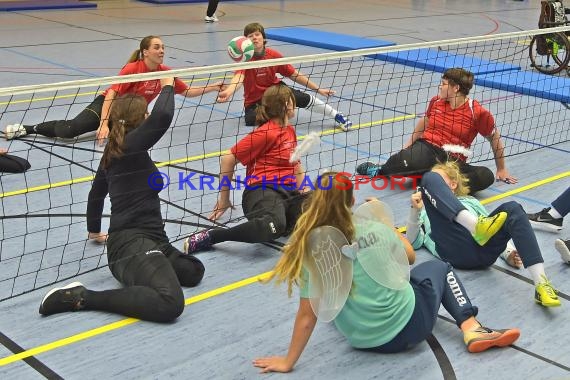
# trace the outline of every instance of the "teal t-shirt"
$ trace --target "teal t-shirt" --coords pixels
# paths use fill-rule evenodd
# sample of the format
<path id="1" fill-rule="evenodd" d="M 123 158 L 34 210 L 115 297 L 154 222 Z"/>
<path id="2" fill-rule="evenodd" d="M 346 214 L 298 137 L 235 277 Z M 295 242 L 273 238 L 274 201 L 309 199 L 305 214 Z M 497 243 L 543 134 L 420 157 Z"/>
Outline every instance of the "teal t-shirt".
<path id="1" fill-rule="evenodd" d="M 393 290 L 380 285 L 367 274 L 357 258 L 353 262 L 353 278 L 351 291 L 343 308 L 334 320 L 336 327 L 347 339 L 352 346 L 358 348 L 370 348 L 382 345 L 390 341 L 405 327 L 412 315 L 415 305 L 415 295 L 409 282 L 402 290 Z M 300 294 L 301 298 L 309 298 L 309 271 L 303 268 Z M 394 232 L 392 234 L 394 239 L 398 239 L 399 244 L 403 244 Z"/>
<path id="2" fill-rule="evenodd" d="M 419 214 L 419 222 L 420 228 L 417 236 L 412 243 L 413 249 L 419 249 L 424 247 L 435 256 L 439 257 L 436 251 L 435 244 L 430 235 L 431 229 L 431 225 L 424 207 Z M 476 198 L 469 196 L 460 196 L 458 199 L 468 211 L 477 216 L 489 216 L 488 212 L 482 204 Z M 421 227 L 423 224 L 423 230 Z"/>

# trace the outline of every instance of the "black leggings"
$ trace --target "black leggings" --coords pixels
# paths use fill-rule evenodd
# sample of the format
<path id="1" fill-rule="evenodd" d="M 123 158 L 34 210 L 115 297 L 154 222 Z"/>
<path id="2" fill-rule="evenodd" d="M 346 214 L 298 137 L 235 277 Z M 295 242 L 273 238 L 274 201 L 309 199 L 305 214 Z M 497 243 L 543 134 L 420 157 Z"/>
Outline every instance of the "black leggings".
<path id="1" fill-rule="evenodd" d="M 421 175 L 431 170 L 433 166 L 439 162 L 444 162 L 450 159 L 447 153 L 442 149 L 429 143 L 422 139 L 418 139 L 409 147 L 391 156 L 382 166 L 377 175 Z M 494 174 L 489 168 L 481 166 L 472 166 L 463 161 L 456 161 L 461 171 L 469 180 L 471 194 L 487 188 L 493 184 L 495 180 Z"/>
<path id="2" fill-rule="evenodd" d="M 295 98 L 295 103 L 298 108 L 306 108 L 312 105 L 312 96 L 296 89 L 290 88 Z M 246 126 L 256 126 L 256 113 L 257 107 L 261 104 L 261 100 L 256 103 L 245 108 L 245 120 Z M 285 85 L 282 81 L 280 85 Z"/>
<path id="3" fill-rule="evenodd" d="M 31 167 L 30 163 L 26 160 L 22 158 L 12 155 L 4 154 L 0 156 L 0 173 L 22 173 L 26 171 Z"/>
<path id="4" fill-rule="evenodd" d="M 25 127 L 27 134 L 39 134 L 48 137 L 73 138 L 86 133 L 95 131 L 99 128 L 102 108 L 105 97 L 102 95 L 98 95 L 90 105 L 89 105 L 73 119 L 69 120 L 58 120 L 42 122 L 36 125 L 25 125 Z"/>
<path id="5" fill-rule="evenodd" d="M 208 17 L 212 17 L 216 11 L 218 6 L 219 0 L 209 0 L 208 2 L 208 6 L 206 14 Z"/>
<path id="6" fill-rule="evenodd" d="M 302 204 L 307 196 L 296 191 L 287 191 L 280 188 L 276 190 L 270 188 L 260 189 L 246 189 L 243 194 L 242 199 L 242 207 L 245 215 L 249 221 L 227 229 L 221 228 L 217 228 L 210 231 L 210 236 L 212 244 L 214 244 L 225 241 L 235 241 L 253 243 L 267 242 L 289 234 L 293 229 L 298 218 L 301 213 Z"/>
<path id="7" fill-rule="evenodd" d="M 123 231 L 111 233 L 107 242 L 109 267 L 114 277 L 125 286 L 125 288 L 102 291 L 87 291 L 84 300 L 84 309 L 105 311 L 156 322 L 168 322 L 177 318 L 184 311 L 184 296 L 180 285 L 190 287 L 196 286 L 202 279 L 204 274 L 204 266 L 197 258 L 182 253 L 172 246 L 167 240 L 157 239 L 137 230 L 123 230 Z"/>

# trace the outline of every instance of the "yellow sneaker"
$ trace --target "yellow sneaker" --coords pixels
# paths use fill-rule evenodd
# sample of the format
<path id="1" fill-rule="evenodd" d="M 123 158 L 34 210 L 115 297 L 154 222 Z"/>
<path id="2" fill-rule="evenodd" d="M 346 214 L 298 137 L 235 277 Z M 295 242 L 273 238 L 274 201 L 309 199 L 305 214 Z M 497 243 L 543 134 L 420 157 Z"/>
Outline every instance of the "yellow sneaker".
<path id="1" fill-rule="evenodd" d="M 474 353 L 481 352 L 493 347 L 504 347 L 512 344 L 520 337 L 520 330 L 515 328 L 511 329 L 496 330 L 481 326 L 475 330 L 464 332 L 464 340 L 469 352 Z"/>
<path id="2" fill-rule="evenodd" d="M 506 220 L 508 215 L 506 212 L 500 212 L 492 216 L 487 217 L 479 216 L 473 236 L 474 240 L 480 245 L 482 246 L 486 244 L 502 227 Z"/>
<path id="3" fill-rule="evenodd" d="M 545 276 L 542 276 L 543 281 L 536 285 L 535 292 L 535 302 L 543 306 L 548 307 L 553 307 L 560 306 L 561 303 L 557 295 L 557 292 Z"/>

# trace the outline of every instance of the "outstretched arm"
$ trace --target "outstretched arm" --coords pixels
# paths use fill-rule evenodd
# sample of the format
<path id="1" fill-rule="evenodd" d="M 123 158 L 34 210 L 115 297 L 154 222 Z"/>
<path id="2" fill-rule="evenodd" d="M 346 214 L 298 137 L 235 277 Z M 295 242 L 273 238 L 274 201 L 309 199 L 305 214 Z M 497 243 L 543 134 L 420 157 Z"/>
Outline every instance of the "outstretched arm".
<path id="1" fill-rule="evenodd" d="M 242 86 L 244 79 L 244 72 L 239 71 L 234 74 L 230 83 L 224 89 L 219 92 L 217 100 L 219 102 L 225 102 L 230 100 L 237 89 L 238 89 Z"/>
<path id="2" fill-rule="evenodd" d="M 311 189 L 309 186 L 301 188 L 298 187 L 305 181 L 305 170 L 302 164 L 300 162 L 296 165 L 295 170 L 296 182 L 297 190 L 302 193 L 304 193 L 310 191 Z"/>
<path id="3" fill-rule="evenodd" d="M 230 189 L 229 187 L 233 180 L 236 164 L 237 166 L 238 161 L 236 157 L 233 153 L 226 153 L 221 157 L 220 164 L 220 185 L 222 185 L 218 199 L 213 211 L 208 218 L 214 221 L 220 218 L 228 208 L 234 208 L 230 200 Z"/>
<path id="4" fill-rule="evenodd" d="M 499 132 L 497 128 L 495 128 L 494 132 L 489 136 L 487 138 L 491 145 L 497 169 L 496 179 L 510 184 L 514 184 L 518 182 L 518 178 L 511 176 L 506 168 L 504 157 L 504 152 L 505 148 L 503 143 Z"/>
<path id="5" fill-rule="evenodd" d="M 308 77 L 296 70 L 295 70 L 293 74 L 289 77 L 295 82 L 315 91 L 320 94 L 327 97 L 336 94 L 334 90 L 323 88 L 319 88 L 319 86 L 310 80 Z"/>
<path id="6" fill-rule="evenodd" d="M 100 164 L 92 184 L 88 197 L 86 218 L 87 220 L 88 238 L 103 243 L 106 239 L 106 234 L 101 232 L 101 221 L 105 198 L 108 193 L 108 184 L 104 170 Z"/>
<path id="7" fill-rule="evenodd" d="M 207 93 L 215 91 L 219 91 L 221 90 L 223 86 L 223 81 L 219 81 L 205 86 L 201 86 L 195 87 L 197 86 L 191 86 L 182 94 L 186 97 L 195 97 L 200 96 Z"/>
<path id="8" fill-rule="evenodd" d="M 287 356 L 283 357 L 278 356 L 259 358 L 253 360 L 253 366 L 260 368 L 262 373 L 271 372 L 290 372 L 298 360 L 307 344 L 317 322 L 317 318 L 312 309 L 309 299 L 305 298 L 301 298 L 296 318 L 293 332 Z"/>
<path id="9" fill-rule="evenodd" d="M 96 132 L 96 137 L 99 142 L 100 146 L 104 145 L 105 139 L 108 138 L 109 132 L 109 125 L 108 125 L 110 110 L 112 103 L 117 96 L 117 92 L 111 88 L 109 88 L 105 97 L 102 107 L 100 118 L 100 125 Z"/>
<path id="10" fill-rule="evenodd" d="M 174 78 L 165 78 L 161 80 L 162 89 L 160 94 L 156 101 L 152 111 L 148 118 L 138 127 L 127 134 L 125 138 L 124 149 L 125 153 L 130 152 L 134 152 L 145 151 L 151 148 L 164 134 L 169 128 L 174 116 L 174 90 L 173 86 Z"/>

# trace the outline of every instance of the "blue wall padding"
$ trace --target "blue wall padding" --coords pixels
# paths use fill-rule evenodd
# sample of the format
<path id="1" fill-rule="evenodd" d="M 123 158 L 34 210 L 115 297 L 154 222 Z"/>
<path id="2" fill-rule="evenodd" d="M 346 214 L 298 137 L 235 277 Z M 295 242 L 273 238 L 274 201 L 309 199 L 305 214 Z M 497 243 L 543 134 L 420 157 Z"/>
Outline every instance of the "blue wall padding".
<path id="1" fill-rule="evenodd" d="M 93 3 L 83 2 L 76 0 L 37 0 L 35 1 L 16 1 L 0 2 L 0 11 L 15 11 L 38 10 L 61 9 L 86 8 L 95 8 L 98 6 Z"/>
<path id="2" fill-rule="evenodd" d="M 354 50 L 355 49 L 391 46 L 396 45 L 393 42 L 374 39 L 365 38 L 354 36 L 299 27 L 287 27 L 285 28 L 274 28 L 266 29 L 266 36 L 270 39 L 292 43 L 309 46 L 338 51 Z"/>
<path id="3" fill-rule="evenodd" d="M 483 75 L 475 78 L 477 85 L 480 85 L 496 89 L 508 91 L 566 103 L 570 103 L 570 78 L 546 75 L 537 72 L 523 71 L 514 71 L 510 72 L 506 72 Z"/>
<path id="4" fill-rule="evenodd" d="M 551 76 L 535 72 L 521 71 L 521 66 L 496 61 L 492 61 L 472 56 L 454 54 L 450 52 L 433 49 L 413 49 L 413 50 L 371 55 L 372 58 L 436 72 L 443 72 L 447 69 L 455 67 L 463 67 L 476 75 L 476 84 L 496 89 L 523 94 L 566 103 L 570 103 L 570 79 L 562 77 Z M 267 37 L 271 39 L 309 46 L 339 51 L 396 45 L 391 42 L 322 31 L 299 27 L 266 29 Z"/>
<path id="5" fill-rule="evenodd" d="M 490 61 L 473 56 L 461 55 L 457 55 L 447 51 L 432 49 L 413 49 L 415 50 L 402 51 L 375 55 L 373 58 L 431 71 L 442 72 L 450 68 L 461 67 L 470 71 L 476 75 L 506 71 L 512 71 L 521 70 L 522 67 L 496 61 Z"/>
<path id="6" fill-rule="evenodd" d="M 143 2 L 157 4 L 170 4 L 189 3 L 201 3 L 208 2 L 208 0 L 138 0 L 136 1 Z"/>

